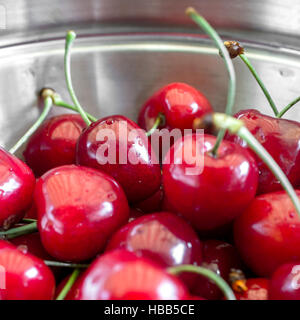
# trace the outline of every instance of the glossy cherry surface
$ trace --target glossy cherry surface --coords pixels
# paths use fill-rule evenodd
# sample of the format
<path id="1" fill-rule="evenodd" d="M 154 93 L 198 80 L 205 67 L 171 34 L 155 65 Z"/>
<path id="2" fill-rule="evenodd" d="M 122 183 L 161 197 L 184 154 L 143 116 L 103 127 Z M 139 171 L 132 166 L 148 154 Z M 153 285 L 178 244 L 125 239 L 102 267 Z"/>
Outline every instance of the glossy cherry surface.
<path id="1" fill-rule="evenodd" d="M 281 168 L 288 178 L 293 186 L 296 187 L 300 186 L 300 124 L 299 122 L 271 117 L 263 114 L 256 110 L 242 110 L 234 116 L 243 121 L 245 125 L 255 137 L 271 155 Z M 254 155 L 258 165 L 259 171 L 259 179 L 258 194 L 266 193 L 283 189 L 278 181 L 260 158 Z M 227 136 L 227 139 L 239 144 L 244 147 L 248 146 L 242 139 L 237 136 Z"/>
<path id="2" fill-rule="evenodd" d="M 36 257 L 28 253 L 26 254 L 17 249 L 16 247 L 6 241 L 0 240 L 0 276 L 1 280 L 0 287 L 0 300 L 48 300 L 53 298 L 55 290 L 55 279 L 49 268 L 45 265 L 43 261 Z"/>
<path id="3" fill-rule="evenodd" d="M 177 128 L 182 130 L 185 129 L 193 129 L 193 122 L 195 118 L 202 117 L 204 114 L 212 112 L 212 108 L 206 97 L 200 92 L 188 84 L 182 83 L 172 83 L 163 87 L 151 96 L 146 102 L 139 113 L 138 120 L 139 126 L 148 132 L 152 128 L 160 112 L 165 116 L 165 124 L 158 127 L 161 129 L 166 128 L 170 129 Z"/>
<path id="4" fill-rule="evenodd" d="M 125 249 L 134 252 L 140 256 L 150 258 L 164 266 L 172 266 L 184 264 L 200 264 L 202 260 L 202 245 L 196 234 L 190 225 L 181 218 L 171 213 L 164 212 L 145 215 L 138 218 L 124 226 L 113 235 L 108 244 L 107 249 L 108 251 L 116 249 Z"/>
<path id="5" fill-rule="evenodd" d="M 30 138 L 23 154 L 26 162 L 34 172 L 36 176 L 40 176 L 50 169 L 60 166 L 75 163 L 75 150 L 77 141 L 82 131 L 86 126 L 80 115 L 76 114 L 65 114 L 53 117 L 45 121 L 34 134 Z"/>
<path id="6" fill-rule="evenodd" d="M 0 149 L 0 228 L 8 229 L 13 224 L 23 218 L 32 201 L 32 197 L 35 185 L 35 178 L 32 172 L 28 166 L 16 157 L 1 148 Z"/>
<path id="7" fill-rule="evenodd" d="M 254 272 L 260 276 L 270 276 L 277 267 L 286 262 L 295 261 L 300 260 L 300 253 L 299 249 L 300 243 L 300 220 L 288 195 L 282 191 L 257 196 L 255 199 L 243 214 L 236 219 L 234 226 L 234 234 L 235 244 L 240 253 L 243 260 L 250 268 Z M 297 191 L 297 195 L 300 196 L 300 191 Z"/>
<path id="8" fill-rule="evenodd" d="M 162 268 L 154 262 L 143 257 L 137 257 L 134 253 L 124 250 L 115 250 L 98 257 L 79 279 L 75 284 L 74 295 L 67 298 L 78 300 L 118 300 L 122 299 L 127 300 L 173 300 L 188 299 L 188 291 L 178 278 L 169 274 Z"/>
<path id="9" fill-rule="evenodd" d="M 50 255 L 60 260 L 73 261 L 79 261 L 91 258 L 102 250 L 109 236 L 121 226 L 127 222 L 129 214 L 129 209 L 126 197 L 123 191 L 117 182 L 105 173 L 89 168 L 70 165 L 56 168 L 49 171 L 37 181 L 34 199 L 38 214 L 38 225 L 43 245 Z"/>
<path id="10" fill-rule="evenodd" d="M 239 300 L 269 300 L 269 280 L 264 278 L 251 278 L 246 280 L 245 284 L 247 288 L 245 291 L 239 292 L 235 292 L 236 299 Z"/>
<path id="11" fill-rule="evenodd" d="M 270 291 L 269 295 L 271 300 L 300 300 L 300 262 L 296 263 L 290 263 L 284 264 L 277 268 L 273 274 L 270 280 Z"/>
<path id="12" fill-rule="evenodd" d="M 175 211 L 180 213 L 186 218 L 200 231 L 206 231 L 215 229 L 228 223 L 244 211 L 244 210 L 254 198 L 256 191 L 258 180 L 258 172 L 255 160 L 247 150 L 229 141 L 223 141 L 219 147 L 217 157 L 212 156 L 210 153 L 216 141 L 215 136 L 205 135 L 203 139 L 199 135 L 194 134 L 190 135 L 186 135 L 172 146 L 164 161 L 163 168 L 163 183 L 165 195 L 167 202 Z"/>
<path id="13" fill-rule="evenodd" d="M 76 158 L 77 164 L 98 169 L 107 173 L 116 179 L 123 188 L 128 199 L 132 203 L 141 201 L 151 196 L 160 189 L 161 181 L 161 169 L 145 133 L 140 129 L 136 123 L 123 116 L 116 115 L 101 119 L 91 124 L 81 135 L 78 141 Z"/>

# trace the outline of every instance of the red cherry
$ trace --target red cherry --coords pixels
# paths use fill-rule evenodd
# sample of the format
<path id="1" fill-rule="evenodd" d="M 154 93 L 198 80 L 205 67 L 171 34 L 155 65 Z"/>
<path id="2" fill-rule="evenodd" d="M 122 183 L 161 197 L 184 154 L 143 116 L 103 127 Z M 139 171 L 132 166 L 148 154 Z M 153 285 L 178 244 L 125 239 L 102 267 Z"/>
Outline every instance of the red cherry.
<path id="1" fill-rule="evenodd" d="M 75 150 L 77 141 L 82 131 L 87 126 L 79 114 L 64 114 L 53 117 L 45 121 L 34 134 L 30 138 L 23 154 L 26 162 L 32 169 L 36 176 L 40 176 L 50 169 L 60 166 L 75 163 Z"/>
<path id="2" fill-rule="evenodd" d="M 153 195 L 160 188 L 161 182 L 161 169 L 153 153 L 147 137 L 143 131 L 131 120 L 123 116 L 117 115 L 101 119 L 91 124 L 81 135 L 77 144 L 77 154 L 76 156 L 77 164 L 98 169 L 107 173 L 116 179 L 123 188 L 127 196 L 129 202 L 133 203 L 141 201 Z M 115 149 L 116 154 L 112 156 L 116 163 L 107 162 L 109 155 L 109 150 Z M 103 141 L 99 136 L 101 132 L 105 135 L 108 131 L 114 134 L 115 138 L 110 136 Z M 108 148 L 102 155 L 99 151 L 104 142 Z M 125 156 L 126 165 L 119 162 L 120 156 Z"/>
<path id="3" fill-rule="evenodd" d="M 164 266 L 174 266 L 184 264 L 200 264 L 202 259 L 202 248 L 201 243 L 193 229 L 182 219 L 173 214 L 164 212 L 145 215 L 138 218 L 124 226 L 111 237 L 106 250 L 112 250 L 120 248 L 137 253 L 140 256 L 150 258 Z"/>
<path id="4" fill-rule="evenodd" d="M 145 213 L 144 213 L 139 210 L 134 208 L 130 208 L 129 217 L 128 222 L 130 222 L 140 217 L 145 215 Z"/>
<path id="5" fill-rule="evenodd" d="M 269 294 L 270 300 L 300 300 L 300 263 L 288 263 L 283 265 L 282 265 L 276 269 L 272 276 L 270 280 L 270 287 Z"/>
<path id="6" fill-rule="evenodd" d="M 294 121 L 283 119 L 274 118 L 260 113 L 259 111 L 250 109 L 241 111 L 234 116 L 243 121 L 245 125 L 254 136 L 270 154 L 278 164 L 287 176 L 293 186 L 297 187 L 300 186 L 300 123 Z M 266 193 L 276 191 L 282 189 L 280 182 L 275 178 L 273 174 L 259 157 L 254 154 L 259 170 L 259 177 L 258 194 Z M 242 139 L 235 135 L 236 136 L 227 136 L 228 139 L 244 147 L 248 146 Z"/>
<path id="7" fill-rule="evenodd" d="M 129 213 L 128 204 L 124 192 L 114 179 L 104 173 L 90 168 L 80 167 L 73 165 L 69 165 L 56 168 L 49 171 L 38 180 L 35 191 L 34 199 L 38 214 L 38 225 L 43 245 L 50 255 L 60 260 L 73 261 L 75 262 L 91 258 L 102 250 L 109 236 L 121 226 L 127 222 Z"/>
<path id="8" fill-rule="evenodd" d="M 134 204 L 134 207 L 139 210 L 145 213 L 151 213 L 158 212 L 162 211 L 163 195 L 163 190 L 161 187 L 159 190 L 150 197 L 140 202 Z"/>
<path id="9" fill-rule="evenodd" d="M 163 87 L 158 91 L 145 103 L 140 112 L 138 118 L 138 123 L 140 127 L 147 131 L 148 131 L 152 128 L 159 113 L 162 113 L 165 117 L 165 124 L 160 126 L 159 129 L 166 128 L 170 129 L 177 128 L 182 130 L 185 129 L 193 129 L 193 122 L 195 118 L 201 118 L 204 114 L 212 112 L 212 108 L 209 102 L 205 96 L 197 90 L 189 85 L 184 83 L 172 83 Z"/>
<path id="10" fill-rule="evenodd" d="M 186 289 L 179 279 L 174 276 L 169 274 L 161 267 L 152 261 L 145 258 L 136 256 L 135 254 L 125 250 L 115 250 L 98 257 L 79 279 L 75 285 L 76 287 L 75 294 L 72 298 L 76 300 L 169 300 L 176 300 L 187 299 L 189 295 Z"/>
<path id="11" fill-rule="evenodd" d="M 242 258 L 251 269 L 255 273 L 260 276 L 269 276 L 277 267 L 286 262 L 295 261 L 300 260 L 300 220 L 288 195 L 283 191 L 258 196 L 255 199 L 244 213 L 236 219 L 234 226 L 234 236 L 236 246 L 240 253 Z M 296 191 L 298 196 L 300 196 L 300 191 Z"/>
<path id="12" fill-rule="evenodd" d="M 204 135 L 204 139 L 201 139 L 200 135 L 193 134 L 187 135 L 177 141 L 171 148 L 164 161 L 163 170 L 163 181 L 165 196 L 169 205 L 186 218 L 200 231 L 206 231 L 213 230 L 228 223 L 242 213 L 253 199 L 255 195 L 258 181 L 258 170 L 254 159 L 248 151 L 241 147 L 229 141 L 222 141 L 216 158 L 209 153 L 211 151 L 216 141 L 215 137 L 208 135 Z M 203 156 L 203 160 L 198 163 L 200 156 Z M 196 152 L 200 155 L 196 158 L 195 156 Z M 169 157 L 170 163 L 165 162 Z"/>
<path id="13" fill-rule="evenodd" d="M 35 179 L 33 173 L 27 165 L 17 158 L 0 147 L 0 228 L 8 229 L 13 224 L 17 222 L 23 218 L 32 201 L 32 197 L 35 184 Z"/>
<path id="14" fill-rule="evenodd" d="M 213 271 L 220 276 L 226 281 L 229 282 L 229 275 L 232 269 L 240 269 L 242 265 L 240 258 L 236 249 L 232 245 L 228 243 L 223 241 L 213 240 L 208 240 L 203 242 L 203 259 L 202 266 L 209 269 Z M 201 296 L 207 299 L 212 300 L 221 299 L 223 295 L 219 288 L 213 283 L 206 278 L 199 276 L 195 282 L 193 288 L 191 288 L 193 294 Z"/>
<path id="15" fill-rule="evenodd" d="M 239 300 L 268 300 L 269 288 L 269 280 L 264 278 L 250 278 L 252 279 L 247 279 L 245 283 L 247 290 L 246 290 L 242 292 L 235 292 L 236 299 Z"/>
<path id="16" fill-rule="evenodd" d="M 1 280 L 0 283 L 0 300 L 48 300 L 53 298 L 55 289 L 55 279 L 49 268 L 45 265 L 43 261 L 36 257 L 28 253 L 26 254 L 22 252 L 12 245 L 5 241 L 0 240 L 0 276 Z"/>

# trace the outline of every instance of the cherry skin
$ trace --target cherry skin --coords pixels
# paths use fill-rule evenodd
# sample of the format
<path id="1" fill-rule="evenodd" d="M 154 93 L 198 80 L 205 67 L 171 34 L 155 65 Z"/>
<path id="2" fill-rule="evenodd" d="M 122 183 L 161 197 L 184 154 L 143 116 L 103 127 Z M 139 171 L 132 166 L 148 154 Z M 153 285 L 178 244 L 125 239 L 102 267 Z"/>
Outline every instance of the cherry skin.
<path id="1" fill-rule="evenodd" d="M 53 275 L 49 268 L 45 265 L 43 261 L 36 257 L 28 253 L 26 254 L 17 249 L 16 247 L 6 241 L 0 240 L 0 265 L 3 270 L 0 271 L 1 280 L 0 291 L 0 300 L 49 300 L 53 298 L 55 290 L 55 280 Z M 3 278 L 4 274 L 5 281 Z"/>
<path id="2" fill-rule="evenodd" d="M 133 253 L 125 250 L 114 250 L 98 257 L 77 281 L 75 284 L 74 295 L 68 298 L 76 300 L 176 300 L 189 299 L 188 291 L 178 278 L 169 274 L 162 268 L 154 262 L 143 257 L 139 257 Z"/>
<path id="3" fill-rule="evenodd" d="M 270 293 L 269 291 L 270 300 L 300 300 L 300 262 L 296 263 L 287 263 L 282 265 L 276 269 L 272 276 L 270 280 Z"/>
<path id="4" fill-rule="evenodd" d="M 242 292 L 235 292 L 236 299 L 239 300 L 269 300 L 269 280 L 264 278 L 251 278 L 246 280 L 245 284 L 247 288 L 248 289 Z"/>
<path id="5" fill-rule="evenodd" d="M 163 199 L 163 190 L 161 187 L 159 190 L 150 197 L 140 202 L 134 204 L 134 208 L 135 208 L 145 213 L 151 213 L 158 212 L 162 211 Z"/>
<path id="6" fill-rule="evenodd" d="M 91 124 L 88 128 L 84 130 L 78 140 L 76 158 L 77 164 L 101 170 L 112 176 L 123 188 L 130 204 L 144 200 L 152 195 L 159 190 L 161 183 L 161 171 L 160 166 L 153 152 L 146 135 L 132 120 L 120 115 L 116 115 L 101 119 Z M 103 134 L 106 137 L 99 137 Z"/>
<path id="7" fill-rule="evenodd" d="M 181 218 L 171 213 L 164 212 L 145 215 L 138 218 L 119 229 L 112 237 L 109 242 L 106 250 L 109 251 L 116 249 L 125 249 L 134 252 L 139 255 L 152 259 L 157 262 L 166 267 L 184 264 L 200 264 L 202 259 L 202 245 L 196 234 L 190 225 Z"/>
<path id="8" fill-rule="evenodd" d="M 149 131 L 153 126 L 160 112 L 165 116 L 165 123 L 159 126 L 160 129 L 164 128 L 171 129 L 177 128 L 182 130 L 187 129 L 192 129 L 194 119 L 212 112 L 212 108 L 206 97 L 200 92 L 188 84 L 182 83 L 172 83 L 163 87 L 148 99 L 140 111 L 138 118 L 138 123 L 140 127 L 147 131 Z"/>
<path id="9" fill-rule="evenodd" d="M 79 114 L 64 114 L 53 117 L 45 121 L 34 134 L 30 138 L 23 154 L 26 162 L 32 169 L 36 176 L 40 176 L 49 170 L 56 167 L 69 164 L 75 164 L 75 150 L 77 141 L 82 131 L 87 126 Z"/>
<path id="10" fill-rule="evenodd" d="M 210 231 L 225 225 L 241 214 L 244 210 L 254 198 L 258 182 L 258 172 L 255 160 L 247 150 L 229 141 L 222 141 L 218 150 L 218 154 L 215 158 L 210 153 L 216 141 L 214 136 L 206 135 L 202 136 L 193 134 L 184 136 L 182 139 L 177 140 L 171 148 L 164 161 L 163 168 L 163 183 L 165 195 L 167 202 L 175 211 L 180 213 L 194 225 L 194 227 L 200 231 Z M 196 152 L 199 154 L 195 157 Z"/>
<path id="11" fill-rule="evenodd" d="M 278 164 L 286 175 L 294 187 L 300 186 L 300 124 L 299 122 L 271 117 L 263 114 L 256 110 L 242 110 L 234 116 L 243 121 L 247 128 L 270 154 Z M 258 194 L 268 193 L 282 189 L 280 182 L 275 178 L 273 174 L 259 157 L 254 155 L 258 165 L 259 171 L 259 177 Z M 229 136 L 228 134 L 227 139 L 228 139 L 246 148 L 247 148 L 247 144 L 237 136 Z"/>
<path id="12" fill-rule="evenodd" d="M 37 182 L 34 196 L 34 200 L 38 215 L 38 227 L 43 245 L 49 254 L 59 260 L 70 261 L 81 261 L 92 258 L 103 249 L 108 238 L 115 231 L 128 221 L 129 209 L 126 197 L 123 191 L 117 182 L 105 173 L 89 168 L 72 165 L 67 165 L 50 170 L 40 178 Z"/>
<path id="13" fill-rule="evenodd" d="M 257 196 L 255 199 L 243 214 L 237 218 L 234 224 L 234 234 L 235 244 L 243 260 L 254 273 L 260 276 L 265 277 L 270 276 L 275 269 L 283 263 L 300 260 L 300 253 L 299 249 L 300 243 L 300 220 L 288 195 L 282 191 Z M 298 196 L 300 196 L 300 191 L 296 191 Z"/>
<path id="14" fill-rule="evenodd" d="M 16 157 L 1 148 L 0 149 L 0 228 L 6 229 L 23 218 L 32 201 L 32 197 L 35 185 L 35 178 L 32 172 L 28 166 Z"/>

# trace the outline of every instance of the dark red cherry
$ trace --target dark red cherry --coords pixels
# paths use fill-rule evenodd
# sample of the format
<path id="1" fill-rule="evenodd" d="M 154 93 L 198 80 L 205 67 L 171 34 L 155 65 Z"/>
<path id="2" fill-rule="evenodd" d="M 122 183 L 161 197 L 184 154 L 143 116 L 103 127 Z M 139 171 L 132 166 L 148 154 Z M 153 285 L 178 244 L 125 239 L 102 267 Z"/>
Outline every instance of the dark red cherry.
<path id="1" fill-rule="evenodd" d="M 0 149 L 0 228 L 8 229 L 13 224 L 17 222 L 23 218 L 32 201 L 32 197 L 35 185 L 35 178 L 32 172 L 28 166 L 16 157 L 1 148 Z"/>
<path id="2" fill-rule="evenodd" d="M 229 141 L 222 141 L 218 150 L 218 155 L 215 157 L 210 153 L 216 141 L 216 137 L 208 135 L 193 134 L 187 135 L 177 141 L 171 148 L 164 161 L 163 168 L 163 183 L 165 195 L 167 202 L 175 211 L 180 213 L 187 219 L 200 231 L 206 231 L 213 230 L 228 223 L 242 213 L 249 204 L 254 198 L 256 191 L 258 180 L 258 172 L 255 160 L 247 150 Z"/>
<path id="3" fill-rule="evenodd" d="M 242 110 L 234 116 L 243 121 L 247 128 L 271 155 L 281 168 L 288 178 L 293 186 L 296 187 L 300 186 L 300 124 L 299 122 L 271 117 L 263 114 L 256 110 Z M 259 170 L 259 177 L 258 194 L 266 193 L 281 190 L 282 188 L 279 181 L 275 178 L 273 174 L 259 157 L 254 154 Z M 247 148 L 247 144 L 237 136 L 227 136 L 228 139 Z"/>
<path id="4" fill-rule="evenodd" d="M 226 242 L 217 240 L 207 240 L 203 242 L 203 259 L 202 266 L 209 269 L 213 271 L 218 275 L 222 277 L 225 281 L 229 282 L 229 276 L 230 272 L 234 269 L 239 269 L 242 267 L 242 263 L 238 254 L 237 250 L 230 244 Z M 223 295 L 219 288 L 213 283 L 206 278 L 198 276 L 196 281 L 191 289 L 194 295 L 198 295 L 204 298 L 211 300 L 221 299 Z"/>
<path id="5" fill-rule="evenodd" d="M 87 126 L 79 114 L 64 114 L 53 117 L 45 121 L 34 134 L 30 138 L 23 154 L 26 162 L 32 169 L 36 176 L 40 176 L 50 169 L 60 166 L 75 163 L 75 150 L 77 141 L 82 131 Z"/>
<path id="6" fill-rule="evenodd" d="M 138 218 L 119 229 L 112 237 L 109 242 L 106 250 L 110 251 L 116 249 L 125 249 L 137 253 L 138 255 L 150 258 L 164 266 L 174 266 L 184 264 L 200 264 L 202 260 L 202 247 L 197 235 L 189 224 L 181 218 L 171 213 L 164 212 L 145 215 Z"/>
<path id="7" fill-rule="evenodd" d="M 78 300 L 172 300 L 189 299 L 188 291 L 178 278 L 169 274 L 162 268 L 154 262 L 143 257 L 137 257 L 134 253 L 124 250 L 115 250 L 98 257 L 79 279 L 75 285 L 74 296 L 67 298 Z"/>
<path id="8" fill-rule="evenodd" d="M 195 118 L 201 117 L 206 114 L 212 112 L 212 108 L 206 97 L 200 92 L 188 84 L 182 83 L 172 83 L 163 87 L 149 98 L 142 108 L 139 114 L 138 119 L 139 126 L 148 132 L 152 128 L 159 113 L 162 113 L 165 117 L 165 124 L 160 126 L 159 129 L 166 128 L 170 129 L 177 128 L 182 130 L 185 129 L 193 129 L 193 122 Z"/>
<path id="9" fill-rule="evenodd" d="M 275 269 L 285 262 L 295 261 L 300 260 L 300 220 L 288 195 L 282 191 L 257 196 L 244 213 L 237 218 L 234 225 L 234 232 L 235 244 L 240 253 L 243 260 L 250 268 L 255 273 L 260 276 L 270 276 Z M 296 191 L 298 196 L 300 196 L 300 191 Z"/>
<path id="10" fill-rule="evenodd" d="M 111 234 L 128 221 L 129 209 L 124 192 L 116 181 L 105 173 L 89 168 L 72 165 L 67 165 L 50 170 L 39 179 L 36 185 L 34 199 L 38 214 L 38 225 L 43 245 L 50 255 L 60 260 L 71 261 L 80 261 L 92 258 L 102 250 Z"/>
<path id="11" fill-rule="evenodd" d="M 0 300 L 48 300 L 53 298 L 55 290 L 55 279 L 49 268 L 45 265 L 43 261 L 36 257 L 28 253 L 26 254 L 17 249 L 16 247 L 6 241 L 0 240 Z"/>
<path id="12" fill-rule="evenodd" d="M 300 262 L 296 263 L 287 263 L 278 267 L 272 275 L 270 281 L 270 285 L 269 294 L 270 300 L 300 300 Z"/>
<path id="13" fill-rule="evenodd" d="M 236 299 L 239 300 L 269 300 L 269 280 L 264 278 L 251 278 L 246 280 L 245 285 L 246 285 L 246 289 L 239 292 L 235 292 Z"/>
<path id="14" fill-rule="evenodd" d="M 163 197 L 163 190 L 161 187 L 159 190 L 150 197 L 140 202 L 134 204 L 134 208 L 135 208 L 145 213 L 151 213 L 158 212 L 162 211 Z"/>
<path id="15" fill-rule="evenodd" d="M 140 217 L 145 215 L 145 213 L 143 213 L 143 212 L 139 210 L 134 208 L 130 208 L 129 217 L 128 222 L 130 222 Z"/>
<path id="16" fill-rule="evenodd" d="M 76 156 L 77 164 L 101 170 L 107 173 L 116 179 L 123 188 L 127 197 L 129 202 L 133 203 L 141 201 L 153 195 L 160 188 L 161 182 L 161 169 L 145 133 L 131 120 L 123 116 L 117 115 L 101 119 L 91 124 L 81 135 L 77 144 L 77 152 Z"/>

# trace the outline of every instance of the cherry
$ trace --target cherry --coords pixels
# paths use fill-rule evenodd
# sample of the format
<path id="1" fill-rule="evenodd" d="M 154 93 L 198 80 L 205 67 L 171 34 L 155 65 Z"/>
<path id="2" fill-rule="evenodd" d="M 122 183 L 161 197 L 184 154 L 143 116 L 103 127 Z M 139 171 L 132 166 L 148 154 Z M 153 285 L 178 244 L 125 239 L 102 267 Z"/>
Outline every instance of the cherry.
<path id="1" fill-rule="evenodd" d="M 171 213 L 164 212 L 145 215 L 138 218 L 124 226 L 115 233 L 110 240 L 107 246 L 108 251 L 120 248 L 137 253 L 140 256 L 150 258 L 164 266 L 172 266 L 184 264 L 200 264 L 202 259 L 202 248 L 201 243 L 193 229 L 181 218 Z"/>
<path id="2" fill-rule="evenodd" d="M 163 199 L 164 195 L 163 194 L 163 190 L 161 187 L 159 190 L 150 197 L 140 202 L 134 204 L 134 207 L 139 210 L 145 213 L 151 213 L 158 212 L 162 211 Z"/>
<path id="3" fill-rule="evenodd" d="M 116 115 L 101 119 L 91 124 L 88 128 L 84 130 L 78 140 L 76 158 L 77 164 L 101 170 L 107 173 L 116 179 L 123 188 L 128 199 L 132 203 L 141 201 L 151 196 L 160 189 L 161 181 L 161 170 L 145 134 L 133 121 L 123 116 Z M 124 157 L 125 155 L 124 164 L 120 162 L 120 157 Z M 98 137 L 102 132 L 105 137 Z M 105 132 L 110 132 L 107 136 Z M 102 147 L 104 151 L 100 152 Z"/>
<path id="4" fill-rule="evenodd" d="M 38 214 L 38 225 L 43 245 L 50 255 L 60 260 L 71 261 L 75 262 L 91 258 L 101 251 L 105 245 L 108 237 L 121 226 L 127 222 L 129 214 L 128 204 L 125 195 L 123 191 L 116 181 L 105 173 L 89 168 L 67 165 L 50 170 L 37 181 L 34 197 L 35 204 Z"/>
<path id="5" fill-rule="evenodd" d="M 53 298 L 55 289 L 55 282 L 54 277 L 49 268 L 45 265 L 43 261 L 36 257 L 28 253 L 23 253 L 14 246 L 5 241 L 0 240 L 0 264 L 1 268 L 0 273 L 1 280 L 0 291 L 0 300 L 48 300 Z"/>
<path id="6" fill-rule="evenodd" d="M 78 300 L 171 300 L 175 300 L 188 299 L 188 291 L 178 278 L 169 274 L 162 268 L 154 262 L 143 257 L 139 257 L 133 253 L 125 250 L 114 250 L 96 258 L 92 264 L 77 281 L 73 290 L 74 295 L 67 298 Z"/>
<path id="7" fill-rule="evenodd" d="M 289 120 L 276 118 L 265 115 L 256 110 L 251 109 L 249 110 L 243 110 L 237 113 L 235 117 L 243 121 L 247 128 L 270 154 L 278 164 L 286 175 L 293 186 L 296 187 L 300 186 L 300 123 Z M 275 178 L 273 174 L 259 157 L 254 154 L 259 170 L 259 177 L 258 194 L 273 192 L 282 189 L 280 182 Z M 242 139 L 235 135 L 227 135 L 227 139 L 247 148 L 247 144 Z"/>
<path id="8" fill-rule="evenodd" d="M 45 121 L 34 134 L 30 138 L 23 154 L 26 162 L 32 169 L 36 176 L 40 176 L 50 169 L 63 165 L 71 164 L 75 163 L 75 154 L 76 142 L 82 131 L 87 126 L 79 114 L 65 114 L 53 117 Z"/>
<path id="9" fill-rule="evenodd" d="M 287 194 L 283 191 L 276 192 L 257 196 L 245 212 L 236 219 L 234 226 L 234 237 L 236 246 L 240 253 L 242 258 L 251 269 L 255 273 L 260 276 L 269 276 L 277 267 L 286 262 L 294 261 L 300 260 L 300 252 L 298 249 L 300 245 L 300 220 L 295 208 Z M 296 191 L 299 198 L 300 191 Z"/>
<path id="10" fill-rule="evenodd" d="M 0 147 L 0 228 L 6 229 L 23 218 L 32 201 L 32 196 L 35 184 L 35 179 L 33 173 L 27 165 L 17 158 Z"/>
<path id="11" fill-rule="evenodd" d="M 269 296 L 269 280 L 264 278 L 250 278 L 245 281 L 246 290 L 241 290 L 241 292 L 235 292 L 236 298 L 238 300 L 267 300 L 269 299 L 268 294 Z"/>
<path id="12" fill-rule="evenodd" d="M 177 141 L 171 148 L 164 161 L 163 168 L 163 181 L 165 196 L 169 205 L 186 218 L 200 231 L 206 231 L 215 229 L 228 223 L 244 211 L 244 210 L 254 198 L 256 191 L 258 180 L 258 170 L 254 159 L 248 151 L 241 147 L 229 141 L 222 141 L 219 147 L 217 156 L 215 157 L 210 153 L 216 141 L 215 137 L 208 135 L 204 135 L 203 140 L 199 135 L 194 134 L 187 135 Z M 199 161 L 201 156 L 203 157 L 203 161 Z M 198 155 L 195 157 L 196 151 Z"/>
<path id="13" fill-rule="evenodd" d="M 138 120 L 139 126 L 148 132 L 152 128 L 160 112 L 165 116 L 165 123 L 159 126 L 160 129 L 165 128 L 172 129 L 177 128 L 182 130 L 187 129 L 192 129 L 194 119 L 202 117 L 204 114 L 212 112 L 212 108 L 206 97 L 200 92 L 188 84 L 182 83 L 172 83 L 163 87 L 152 95 L 146 102 L 139 113 Z"/>
<path id="14" fill-rule="evenodd" d="M 297 263 L 287 263 L 280 266 L 276 269 L 272 276 L 270 280 L 270 287 L 269 292 L 270 300 L 300 300 L 300 266 L 299 262 Z"/>

